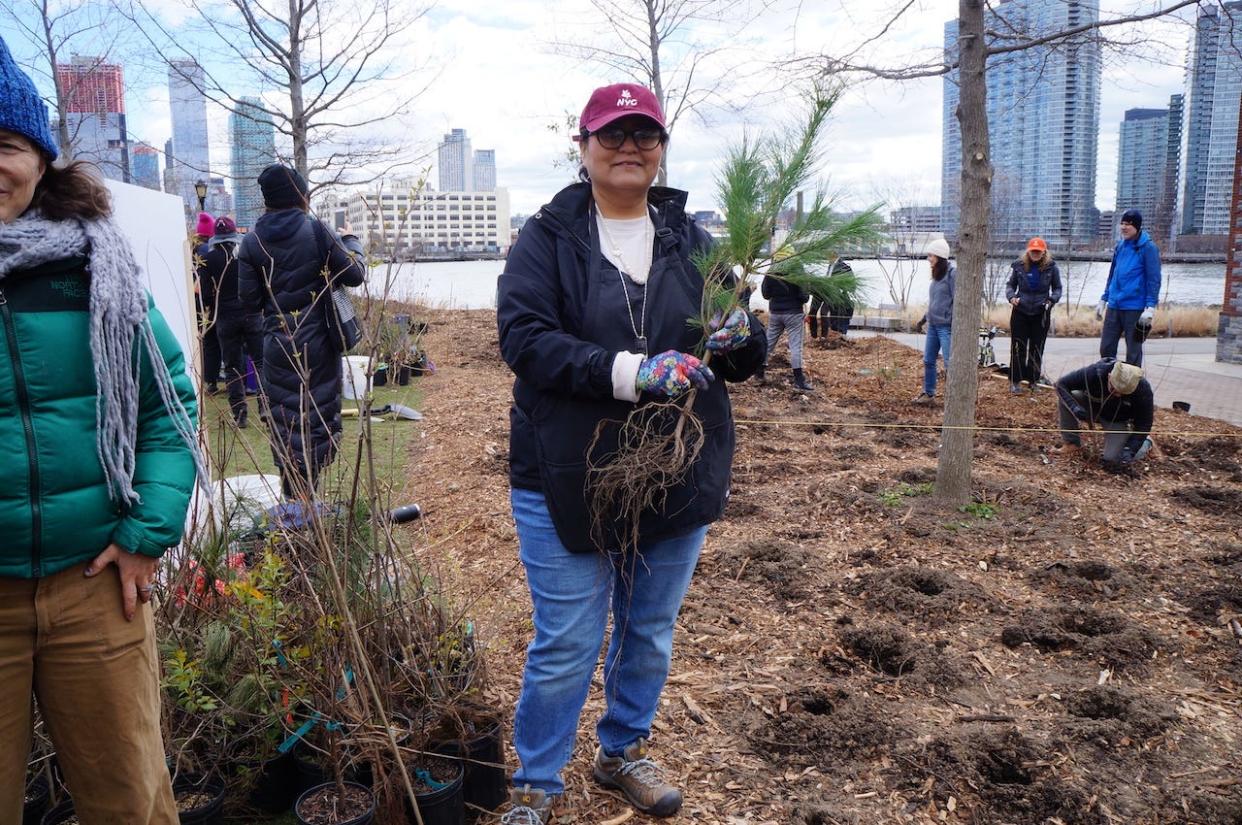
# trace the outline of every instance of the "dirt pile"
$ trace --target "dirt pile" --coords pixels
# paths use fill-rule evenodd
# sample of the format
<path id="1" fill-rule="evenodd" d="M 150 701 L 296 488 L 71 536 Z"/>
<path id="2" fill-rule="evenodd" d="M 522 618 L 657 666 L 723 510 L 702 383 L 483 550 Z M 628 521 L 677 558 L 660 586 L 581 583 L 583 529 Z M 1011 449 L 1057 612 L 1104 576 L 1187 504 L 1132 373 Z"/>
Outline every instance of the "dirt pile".
<path id="1" fill-rule="evenodd" d="M 884 339 L 851 337 L 830 347 L 812 344 L 805 357 L 815 393 L 795 392 L 784 369 L 773 368 L 771 384 L 731 386 L 737 435 L 731 498 L 722 521 L 712 527 L 678 627 L 673 668 L 653 730 L 653 755 L 686 793 L 680 822 L 698 825 L 869 825 L 879 823 L 1238 825 L 1242 819 L 1236 760 L 1242 749 L 1242 652 L 1227 623 L 1242 612 L 1237 585 L 1242 567 L 1242 485 L 1238 430 L 1216 421 L 1157 411 L 1157 452 L 1131 478 L 1109 475 L 1098 463 L 1100 443 L 1089 434 L 1086 460 L 1064 461 L 1056 454 L 1055 401 L 1050 390 L 1012 397 L 1004 380 L 980 373 L 979 424 L 1001 430 L 976 438 L 974 499 L 967 508 L 940 503 L 931 496 L 942 408 L 911 406 L 921 373 L 920 354 Z M 426 396 L 407 497 L 423 505 L 424 519 L 404 527 L 426 569 L 454 583 L 487 649 L 492 703 L 512 709 L 532 628 L 503 475 L 511 377 L 497 355 L 494 314 L 447 312 L 434 314 L 427 348 L 442 370 L 423 384 Z M 618 817 L 627 806 L 589 780 L 595 723 L 605 706 L 598 678 L 584 714 L 557 822 L 587 825 Z M 1216 440 L 1159 436 L 1160 428 L 1222 433 Z"/>

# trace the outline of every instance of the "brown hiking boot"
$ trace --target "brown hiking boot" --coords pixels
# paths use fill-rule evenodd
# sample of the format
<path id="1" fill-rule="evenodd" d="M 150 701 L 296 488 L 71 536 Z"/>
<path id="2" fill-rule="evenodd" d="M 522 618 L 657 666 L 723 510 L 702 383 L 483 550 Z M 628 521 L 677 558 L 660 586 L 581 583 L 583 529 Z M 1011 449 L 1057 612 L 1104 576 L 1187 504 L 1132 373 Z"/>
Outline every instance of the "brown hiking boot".
<path id="1" fill-rule="evenodd" d="M 655 817 L 668 817 L 673 815 L 681 808 L 682 798 L 680 790 L 664 781 L 661 770 L 647 755 L 647 744 L 645 739 L 641 738 L 625 749 L 622 756 L 612 757 L 606 755 L 602 748 L 598 748 L 593 768 L 593 776 L 603 787 L 621 790 L 632 805 L 641 812 Z"/>
<path id="2" fill-rule="evenodd" d="M 527 786 L 511 789 L 510 808 L 500 817 L 500 825 L 545 825 L 551 821 L 551 809 L 554 798 L 546 795 L 544 791 Z"/>

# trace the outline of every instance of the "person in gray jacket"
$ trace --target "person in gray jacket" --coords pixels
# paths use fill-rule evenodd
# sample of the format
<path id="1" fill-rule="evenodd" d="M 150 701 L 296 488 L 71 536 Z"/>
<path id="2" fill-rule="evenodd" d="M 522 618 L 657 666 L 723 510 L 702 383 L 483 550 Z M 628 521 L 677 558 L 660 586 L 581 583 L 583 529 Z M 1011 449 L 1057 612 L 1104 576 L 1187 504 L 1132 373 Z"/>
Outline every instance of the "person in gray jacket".
<path id="1" fill-rule="evenodd" d="M 937 358 L 942 352 L 947 366 L 949 354 L 956 267 L 949 259 L 950 248 L 946 240 L 940 238 L 929 243 L 926 250 L 932 276 L 927 313 L 916 323 L 916 331 L 922 333 L 926 327 L 923 388 L 913 401 L 920 404 L 930 403 L 935 396 L 937 380 Z"/>

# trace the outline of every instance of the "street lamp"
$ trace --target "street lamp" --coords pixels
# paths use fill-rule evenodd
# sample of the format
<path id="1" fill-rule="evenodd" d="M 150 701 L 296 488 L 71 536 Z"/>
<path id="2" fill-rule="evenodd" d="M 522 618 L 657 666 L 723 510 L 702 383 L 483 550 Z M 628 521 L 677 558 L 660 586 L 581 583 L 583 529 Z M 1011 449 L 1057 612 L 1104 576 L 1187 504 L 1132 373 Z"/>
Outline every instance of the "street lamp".
<path id="1" fill-rule="evenodd" d="M 208 188 L 206 182 L 201 179 L 196 181 L 194 187 L 198 202 L 198 211 L 201 212 L 205 211 L 205 200 Z"/>

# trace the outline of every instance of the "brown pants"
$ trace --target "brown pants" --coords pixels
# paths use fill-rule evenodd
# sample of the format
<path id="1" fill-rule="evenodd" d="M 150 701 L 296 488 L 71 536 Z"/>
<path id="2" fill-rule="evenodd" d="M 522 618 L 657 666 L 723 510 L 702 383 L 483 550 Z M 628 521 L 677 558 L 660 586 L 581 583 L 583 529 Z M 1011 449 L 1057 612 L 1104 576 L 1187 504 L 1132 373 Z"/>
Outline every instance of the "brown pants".
<path id="1" fill-rule="evenodd" d="M 39 579 L 0 578 L 0 823 L 19 823 L 22 817 L 24 781 L 32 736 L 32 695 L 37 700 L 82 825 L 175 825 L 178 821 L 160 731 L 159 667 L 151 608 L 142 604 L 132 623 L 123 618 L 119 575 L 113 565 L 89 580 L 83 573 L 85 565 Z"/>

